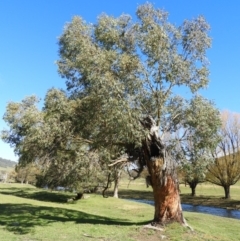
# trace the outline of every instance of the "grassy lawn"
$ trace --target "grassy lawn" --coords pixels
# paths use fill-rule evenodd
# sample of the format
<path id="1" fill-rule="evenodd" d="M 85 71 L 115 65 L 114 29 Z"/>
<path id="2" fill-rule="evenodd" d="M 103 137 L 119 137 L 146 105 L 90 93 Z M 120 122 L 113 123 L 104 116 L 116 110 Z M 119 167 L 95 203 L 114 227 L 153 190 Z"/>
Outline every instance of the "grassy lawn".
<path id="1" fill-rule="evenodd" d="M 73 194 L 61 192 L 51 192 L 44 190 L 35 188 L 29 185 L 13 184 L 0 184 L 0 241 L 36 241 L 44 240 L 48 241 L 79 240 L 125 241 L 144 240 L 161 240 L 163 234 L 167 238 L 164 240 L 214 240 L 219 241 L 236 240 L 240 240 L 240 220 L 217 217 L 211 215 L 195 213 L 184 212 L 184 215 L 190 225 L 194 228 L 194 232 L 177 224 L 168 225 L 162 232 L 142 228 L 143 225 L 149 223 L 153 216 L 153 207 L 147 204 L 143 204 L 121 199 L 110 198 L 104 198 L 100 195 L 94 194 L 90 194 L 86 199 L 73 203 L 67 203 L 66 200 Z M 127 187 L 127 183 L 122 183 L 119 193 L 120 197 L 125 198 L 151 198 L 151 188 L 146 189 L 143 182 L 139 181 Z M 214 196 L 210 187 L 206 186 L 206 192 Z M 182 189 L 182 195 L 189 193 L 190 189 Z M 216 196 L 219 200 L 222 197 L 221 188 Z M 202 191 L 204 193 L 198 195 L 207 195 Z M 205 189 L 204 185 L 201 189 Z"/>

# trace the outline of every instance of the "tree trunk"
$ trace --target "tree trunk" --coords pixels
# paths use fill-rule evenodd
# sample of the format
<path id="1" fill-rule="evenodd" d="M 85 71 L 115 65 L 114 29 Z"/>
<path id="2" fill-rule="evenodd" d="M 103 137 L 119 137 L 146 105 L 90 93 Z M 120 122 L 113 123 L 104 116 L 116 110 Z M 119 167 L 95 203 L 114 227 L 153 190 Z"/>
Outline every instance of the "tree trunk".
<path id="1" fill-rule="evenodd" d="M 156 159 L 156 160 L 148 162 L 148 167 L 150 171 L 152 185 L 155 205 L 155 210 L 153 222 L 155 224 L 165 224 L 170 222 L 175 221 L 179 222 L 183 224 L 184 222 L 180 200 L 179 189 L 177 180 L 174 174 L 168 174 L 168 170 L 161 170 L 162 166 L 162 159 Z"/>
<path id="2" fill-rule="evenodd" d="M 196 187 L 191 187 L 191 196 L 194 197 L 196 196 Z"/>
<path id="3" fill-rule="evenodd" d="M 155 210 L 153 222 L 153 225 L 161 224 L 162 225 L 173 221 L 178 222 L 182 224 L 186 224 L 183 217 L 181 204 L 180 199 L 179 190 L 179 186 L 176 173 L 175 163 L 172 159 L 170 155 L 168 155 L 158 133 L 158 128 L 156 128 L 155 121 L 151 117 L 147 117 L 141 124 L 150 130 L 149 135 L 143 143 L 143 151 L 144 159 L 148 168 L 151 179 L 152 186 L 155 205 Z"/>
<path id="4" fill-rule="evenodd" d="M 84 194 L 82 193 L 77 193 L 76 197 L 73 199 L 76 200 L 84 199 Z"/>
<path id="5" fill-rule="evenodd" d="M 113 197 L 118 198 L 118 189 L 119 181 L 117 180 L 115 180 L 114 187 L 114 192 Z"/>
<path id="6" fill-rule="evenodd" d="M 191 189 L 191 196 L 194 197 L 196 196 L 196 190 L 197 182 L 195 181 L 191 181 L 193 182 L 188 182 L 189 185 Z"/>
<path id="7" fill-rule="evenodd" d="M 224 185 L 225 197 L 226 199 L 230 199 L 230 187 L 231 186 L 227 185 L 225 187 Z"/>
<path id="8" fill-rule="evenodd" d="M 116 170 L 115 178 L 114 183 L 114 193 L 113 197 L 118 198 L 118 189 L 121 176 L 121 172 L 123 171 L 120 170 Z"/>
<path id="9" fill-rule="evenodd" d="M 4 183 L 7 183 L 8 176 L 7 172 L 4 176 Z"/>

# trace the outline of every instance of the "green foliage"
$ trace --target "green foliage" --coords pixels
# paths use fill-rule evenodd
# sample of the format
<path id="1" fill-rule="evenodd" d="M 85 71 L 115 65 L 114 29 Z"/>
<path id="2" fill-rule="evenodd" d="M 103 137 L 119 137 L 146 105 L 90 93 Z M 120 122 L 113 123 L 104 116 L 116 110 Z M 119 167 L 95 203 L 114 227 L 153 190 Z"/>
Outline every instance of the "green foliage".
<path id="1" fill-rule="evenodd" d="M 14 177 L 17 182 L 26 183 L 28 183 L 34 185 L 36 184 L 36 178 L 38 174 L 39 174 L 41 170 L 39 166 L 35 163 L 30 163 L 32 162 L 25 164 L 20 164 L 16 165 L 15 170 Z"/>
<path id="2" fill-rule="evenodd" d="M 31 155 L 34 151 L 37 152 L 37 148 L 33 145 L 31 146 L 32 150 L 28 152 L 30 146 L 24 144 L 29 142 L 26 137 L 32 138 L 32 131 L 40 126 L 42 121 L 42 117 L 37 107 L 38 100 L 36 96 L 31 96 L 27 97 L 19 103 L 12 102 L 8 103 L 5 113 L 3 117 L 4 121 L 8 124 L 10 130 L 3 130 L 1 134 L 2 139 L 6 142 L 10 144 L 14 149 L 15 153 L 21 157 L 24 156 L 24 160 L 29 161 L 33 159 Z"/>
<path id="3" fill-rule="evenodd" d="M 175 118 L 186 104 L 184 99 L 178 97 L 174 91 L 174 87 L 185 85 L 194 93 L 199 89 L 206 86 L 208 82 L 207 63 L 205 53 L 211 42 L 207 34 L 209 27 L 202 16 L 192 21 L 185 21 L 182 26 L 176 27 L 167 21 L 167 13 L 156 8 L 148 3 L 137 8 L 137 21 L 133 22 L 130 16 L 124 14 L 117 18 L 101 15 L 95 25 L 87 24 L 81 17 L 74 17 L 72 22 L 68 24 L 59 40 L 60 52 L 60 60 L 58 61 L 59 73 L 67 79 L 66 83 L 71 97 L 79 99 L 79 112 L 84 113 L 78 124 L 86 139 L 91 139 L 97 146 L 101 145 L 111 150 L 112 146 L 121 144 L 126 148 L 132 143 L 135 147 L 140 146 L 146 134 L 140 122 L 146 115 L 151 115 L 157 122 L 161 131 L 166 132 L 170 130 L 172 126 L 176 127 L 181 119 Z M 185 114 L 181 113 L 182 119 Z"/>
<path id="4" fill-rule="evenodd" d="M 104 184 L 105 178 L 102 171 L 104 166 L 100 165 L 97 153 L 89 152 L 89 147 L 79 136 L 80 133 L 75 130 L 73 118 L 76 112 L 75 107 L 75 101 L 67 98 L 64 92 L 56 89 L 50 89 L 46 96 L 43 110 L 39 111 L 36 106 L 37 102 L 35 97 L 29 97 L 25 99 L 20 103 L 9 103 L 7 107 L 7 111 L 4 117 L 10 127 L 10 131 L 3 131 L 2 134 L 4 140 L 10 143 L 15 147 L 15 151 L 19 156 L 19 167 L 16 169 L 17 173 L 17 179 L 22 182 L 25 181 L 36 182 L 35 178 L 37 178 L 37 185 L 43 186 L 48 185 L 51 189 L 61 185 L 81 192 L 84 189 L 94 188 Z"/>
<path id="5" fill-rule="evenodd" d="M 205 181 L 207 170 L 207 166 L 215 160 L 212 156 L 212 153 L 215 149 L 221 137 L 217 134 L 221 124 L 220 114 L 216 108 L 214 107 L 213 103 L 207 100 L 200 96 L 196 96 L 195 98 L 190 101 L 183 112 L 184 118 L 180 117 L 183 124 L 183 128 L 176 132 L 170 140 L 170 143 L 173 142 L 172 147 L 176 142 L 177 148 L 173 154 L 179 162 L 179 166 L 180 174 L 182 181 L 186 183 L 191 187 L 193 192 L 195 192 L 195 189 L 198 184 Z"/>

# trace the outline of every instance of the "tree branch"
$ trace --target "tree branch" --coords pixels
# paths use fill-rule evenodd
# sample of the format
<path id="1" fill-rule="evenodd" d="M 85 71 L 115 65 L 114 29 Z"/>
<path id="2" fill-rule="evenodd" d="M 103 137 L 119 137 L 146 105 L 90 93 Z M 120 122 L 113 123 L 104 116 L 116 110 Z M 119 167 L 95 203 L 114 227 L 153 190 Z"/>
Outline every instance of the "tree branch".
<path id="1" fill-rule="evenodd" d="M 117 165 L 118 163 L 127 162 L 129 161 L 129 159 L 125 157 L 123 158 L 116 160 L 112 163 L 108 165 L 109 167 Z"/>

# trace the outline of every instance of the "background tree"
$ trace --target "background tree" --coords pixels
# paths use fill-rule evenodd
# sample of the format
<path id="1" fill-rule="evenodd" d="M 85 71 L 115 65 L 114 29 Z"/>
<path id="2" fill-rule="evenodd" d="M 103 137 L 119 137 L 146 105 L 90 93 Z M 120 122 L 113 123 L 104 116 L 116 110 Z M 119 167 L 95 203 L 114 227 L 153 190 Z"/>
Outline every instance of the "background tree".
<path id="1" fill-rule="evenodd" d="M 3 130 L 1 133 L 1 137 L 4 141 L 8 143 L 14 148 L 15 154 L 19 156 L 22 162 L 27 162 L 28 160 L 33 161 L 34 159 L 30 156 L 34 153 L 37 153 L 38 150 L 35 145 L 28 145 L 28 140 L 24 137 L 28 136 L 30 139 L 30 130 L 40 127 L 43 121 L 43 117 L 39 110 L 38 111 L 37 105 L 39 101 L 36 96 L 27 97 L 19 103 L 15 102 L 10 102 L 7 104 L 6 111 L 3 117 L 4 121 L 8 124 L 10 130 Z"/>
<path id="2" fill-rule="evenodd" d="M 24 165 L 19 164 L 15 166 L 15 178 L 17 182 L 21 182 L 22 184 L 24 183 L 29 184 L 36 185 L 36 179 L 37 175 L 39 175 L 40 170 L 36 163 L 32 162 Z M 11 174 L 14 175 L 14 173 Z"/>
<path id="3" fill-rule="evenodd" d="M 2 132 L 2 138 L 14 147 L 15 153 L 19 155 L 19 164 L 17 169 L 18 175 L 18 179 L 23 182 L 28 180 L 30 173 L 28 169 L 33 167 L 33 162 L 39 169 L 39 173 L 37 173 L 37 185 L 42 187 L 46 185 L 53 189 L 59 186 L 67 187 L 82 194 L 83 190 L 93 190 L 99 186 L 104 186 L 106 181 L 104 169 L 105 165 L 100 164 L 99 154 L 95 151 L 91 151 L 87 143 L 83 142 L 74 126 L 75 120 L 75 101 L 68 99 L 63 91 L 52 89 L 46 94 L 43 111 L 39 111 L 37 107 L 38 100 L 35 96 L 28 97 L 19 103 L 10 102 L 7 107 L 7 110 L 4 116 L 4 120 L 8 123 L 10 130 L 6 130 Z"/>
<path id="4" fill-rule="evenodd" d="M 9 182 L 13 183 L 17 182 L 16 177 L 17 179 L 17 174 L 15 170 L 16 169 L 12 169 L 9 173 L 8 177 L 9 175 Z"/>
<path id="5" fill-rule="evenodd" d="M 208 166 L 208 170 L 209 172 L 207 176 L 207 180 L 212 183 L 223 187 L 225 194 L 225 198 L 230 198 L 230 186 L 235 184 L 236 182 L 240 180 L 240 114 L 236 113 L 232 113 L 228 111 L 221 112 L 222 125 L 219 132 L 221 139 L 213 155 L 215 159 L 214 163 Z"/>
<path id="6" fill-rule="evenodd" d="M 76 100 L 77 105 L 76 112 L 79 117 L 75 119 L 75 127 L 81 137 L 93 149 L 99 150 L 103 148 L 106 152 L 106 162 L 109 163 L 112 159 L 113 165 L 129 161 L 138 164 L 138 173 L 147 165 L 152 184 L 155 207 L 154 222 L 163 224 L 172 221 L 177 221 L 184 223 L 180 202 L 178 184 L 176 175 L 175 160 L 176 152 L 174 142 L 168 144 L 164 139 L 165 133 L 174 132 L 182 128 L 196 131 L 188 131 L 180 137 L 179 141 L 184 138 L 193 138 L 198 135 L 198 145 L 204 147 L 206 136 L 210 138 L 216 132 L 219 122 L 218 111 L 213 111 L 210 119 L 207 110 L 201 114 L 205 120 L 202 124 L 199 120 L 191 121 L 195 115 L 192 102 L 199 106 L 205 101 L 194 93 L 208 84 L 208 62 L 206 58 L 206 49 L 210 47 L 211 42 L 207 33 L 210 27 L 202 16 L 190 21 L 186 21 L 179 27 L 170 24 L 167 19 L 168 14 L 160 9 L 156 9 L 148 3 L 138 7 L 136 23 L 132 21 L 130 15 L 122 15 L 116 18 L 104 14 L 99 17 L 97 24 L 88 24 L 80 17 L 74 17 L 71 23 L 66 26 L 62 35 L 59 40 L 60 51 L 59 49 L 60 58 L 58 62 L 59 72 L 66 80 L 67 89 L 71 99 Z M 185 99 L 176 94 L 179 86 L 183 86 L 189 89 L 193 93 L 192 99 Z M 118 147 L 118 153 L 113 155 L 111 150 Z"/>
<path id="7" fill-rule="evenodd" d="M 207 170 L 206 168 L 209 163 L 209 159 L 205 159 L 204 155 L 202 158 L 199 155 L 197 160 L 197 156 L 194 160 L 189 160 L 184 163 L 181 167 L 180 170 L 182 178 L 182 182 L 186 184 L 184 185 L 188 184 L 191 189 L 191 196 L 195 196 L 196 194 L 196 188 L 199 183 L 201 183 L 205 182 L 206 174 Z"/>
<path id="8" fill-rule="evenodd" d="M 8 178 L 8 174 L 6 170 L 1 170 L 0 173 L 0 181 L 6 183 Z"/>
<path id="9" fill-rule="evenodd" d="M 202 98 L 199 96 L 190 103 L 193 115 L 186 115 L 185 122 L 191 122 L 190 126 L 194 126 L 194 128 L 187 129 L 183 128 L 176 133 L 174 133 L 175 137 L 174 136 L 173 141 L 177 140 L 177 149 L 175 158 L 179 163 L 179 170 L 181 174 L 182 182 L 189 185 L 191 189 L 191 195 L 194 196 L 196 195 L 196 188 L 198 184 L 204 182 L 205 180 L 208 165 L 213 162 L 213 158 L 211 154 L 216 147 L 219 141 L 219 136 L 216 131 L 216 128 L 212 128 L 212 126 L 216 126 L 220 124 L 220 119 L 216 119 L 218 115 L 218 111 L 214 107 L 212 102 Z M 201 136 L 200 132 L 206 132 L 205 128 L 209 128 L 206 135 Z M 214 116 L 215 118 L 213 120 L 208 116 Z"/>

